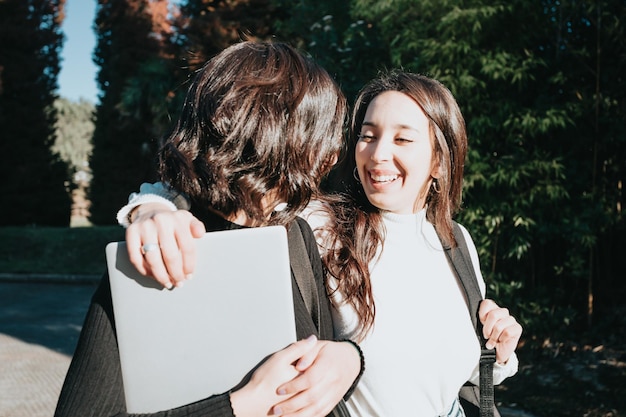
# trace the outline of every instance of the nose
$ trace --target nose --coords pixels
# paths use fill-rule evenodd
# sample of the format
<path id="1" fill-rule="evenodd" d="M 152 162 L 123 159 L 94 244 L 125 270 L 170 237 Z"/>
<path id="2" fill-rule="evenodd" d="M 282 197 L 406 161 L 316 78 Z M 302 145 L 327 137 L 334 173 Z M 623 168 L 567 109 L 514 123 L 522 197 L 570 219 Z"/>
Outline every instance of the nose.
<path id="1" fill-rule="evenodd" d="M 375 162 L 379 162 L 388 161 L 391 157 L 391 142 L 384 138 L 380 138 L 380 139 L 370 144 L 372 146 L 371 150 L 370 159 Z"/>

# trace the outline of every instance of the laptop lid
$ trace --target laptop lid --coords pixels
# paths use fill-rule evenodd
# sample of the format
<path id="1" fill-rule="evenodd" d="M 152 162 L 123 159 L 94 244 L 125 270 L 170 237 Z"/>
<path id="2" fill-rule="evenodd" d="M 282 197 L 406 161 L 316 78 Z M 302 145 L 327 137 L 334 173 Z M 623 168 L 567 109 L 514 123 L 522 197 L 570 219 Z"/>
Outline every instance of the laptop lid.
<path id="1" fill-rule="evenodd" d="M 107 244 L 106 253 L 127 408 L 128 413 L 148 413 L 174 408 L 224 392 L 237 385 L 246 374 L 268 355 L 283 348 L 296 340 L 293 298 L 286 229 L 281 226 L 265 227 L 211 232 L 197 240 L 197 262 L 193 279 L 186 281 L 184 287 L 166 290 L 152 278 L 140 275 L 129 262 L 125 241 Z"/>

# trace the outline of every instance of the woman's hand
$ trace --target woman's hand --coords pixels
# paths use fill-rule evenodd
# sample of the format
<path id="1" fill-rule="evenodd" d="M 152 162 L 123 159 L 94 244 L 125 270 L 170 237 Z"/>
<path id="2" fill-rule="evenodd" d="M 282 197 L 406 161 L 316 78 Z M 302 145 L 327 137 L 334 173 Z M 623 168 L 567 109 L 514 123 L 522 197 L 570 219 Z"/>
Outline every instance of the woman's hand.
<path id="1" fill-rule="evenodd" d="M 171 211 L 168 207 L 158 203 L 149 203 L 139 206 L 132 214 L 133 221 L 126 231 L 126 238 L 128 254 L 131 262 L 141 274 L 154 277 L 158 282 L 167 288 L 181 285 L 186 280 L 190 278 L 195 267 L 196 257 L 196 250 L 194 239 L 203 236 L 206 231 L 203 223 L 186 210 Z M 143 250 L 152 246 L 152 250 Z"/>
<path id="2" fill-rule="evenodd" d="M 522 328 L 515 318 L 511 316 L 508 309 L 500 307 L 492 300 L 486 299 L 480 304 L 479 313 L 479 318 L 483 326 L 483 336 L 487 339 L 486 348 L 496 348 L 496 361 L 502 364 L 506 363 L 515 350 L 522 333 Z"/>
<path id="3" fill-rule="evenodd" d="M 237 417 L 258 416 L 268 416 L 275 415 L 274 405 L 296 394 L 279 391 L 278 386 L 299 376 L 300 372 L 297 368 L 296 363 L 312 351 L 319 352 L 317 337 L 312 336 L 304 340 L 301 340 L 272 355 L 254 372 L 249 382 L 242 388 L 230 394 L 230 400 L 234 413 Z"/>
<path id="4" fill-rule="evenodd" d="M 295 368 L 302 373 L 292 380 L 278 387 L 278 392 L 287 396 L 281 402 L 275 405 L 272 411 L 276 415 L 295 417 L 326 416 L 339 402 L 350 388 L 360 372 L 361 364 L 361 357 L 356 348 L 347 342 L 318 341 L 316 349 L 311 350 L 298 361 Z"/>

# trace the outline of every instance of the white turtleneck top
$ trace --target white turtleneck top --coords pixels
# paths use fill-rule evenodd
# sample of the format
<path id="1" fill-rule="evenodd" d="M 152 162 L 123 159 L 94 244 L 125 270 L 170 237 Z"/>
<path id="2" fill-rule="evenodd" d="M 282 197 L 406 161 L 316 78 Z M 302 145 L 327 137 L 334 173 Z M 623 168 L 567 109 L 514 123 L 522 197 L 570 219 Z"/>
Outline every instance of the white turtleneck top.
<path id="1" fill-rule="evenodd" d="M 383 212 L 383 220 L 386 231 L 384 246 L 370 266 L 372 286 L 376 308 L 374 327 L 360 344 L 364 354 L 366 366 L 362 378 L 347 404 L 352 416 L 438 416 L 446 414 L 457 397 L 460 388 L 468 379 L 477 384 L 480 347 L 460 285 L 450 268 L 441 244 L 433 226 L 426 219 L 424 209 L 416 214 L 402 215 Z M 338 338 L 354 338 L 357 323 L 355 311 L 349 306 L 341 304 L 341 297 L 337 295 L 333 321 Z M 517 372 L 517 359 L 514 354 L 505 365 L 494 365 L 494 383 L 498 383 Z M 462 227 L 482 293 L 486 291 L 479 265 L 478 256 L 473 242 L 466 229 Z M 316 210 L 307 218 L 313 229 L 327 220 Z"/>

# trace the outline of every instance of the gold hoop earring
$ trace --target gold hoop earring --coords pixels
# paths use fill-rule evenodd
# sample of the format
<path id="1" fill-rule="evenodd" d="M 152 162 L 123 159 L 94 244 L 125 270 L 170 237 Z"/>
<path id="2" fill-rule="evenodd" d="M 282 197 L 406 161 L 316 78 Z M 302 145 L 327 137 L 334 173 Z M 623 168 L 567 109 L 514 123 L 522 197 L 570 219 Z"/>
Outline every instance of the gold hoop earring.
<path id="1" fill-rule="evenodd" d="M 353 170 L 353 176 L 356 181 L 356 182 L 360 184 L 361 182 L 358 173 L 356 165 Z"/>
<path id="2" fill-rule="evenodd" d="M 433 178 L 431 185 L 434 192 L 438 194 L 441 192 L 441 186 L 436 178 Z"/>

